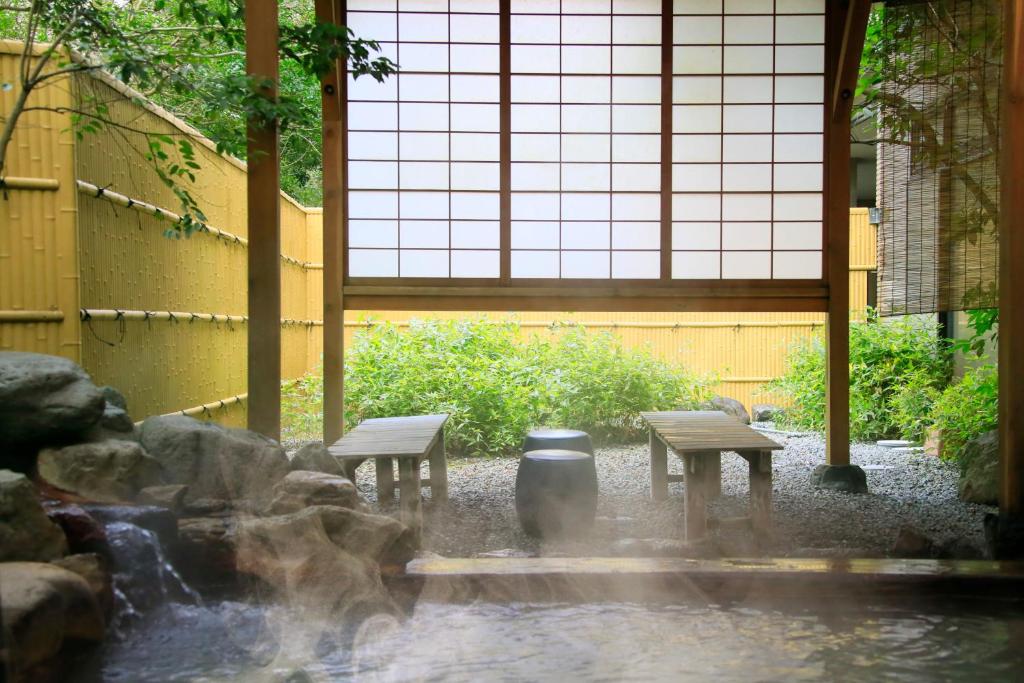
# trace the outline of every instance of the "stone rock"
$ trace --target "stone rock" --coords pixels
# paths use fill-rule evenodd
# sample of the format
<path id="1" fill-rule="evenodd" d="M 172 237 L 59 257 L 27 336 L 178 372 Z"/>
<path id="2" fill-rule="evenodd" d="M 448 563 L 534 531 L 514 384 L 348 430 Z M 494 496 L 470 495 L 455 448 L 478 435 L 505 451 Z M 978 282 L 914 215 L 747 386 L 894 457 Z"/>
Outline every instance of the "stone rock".
<path id="1" fill-rule="evenodd" d="M 178 523 L 178 539 L 171 549 L 173 560 L 186 582 L 203 590 L 220 590 L 234 588 L 237 584 L 236 560 L 237 550 L 237 521 L 232 517 L 197 517 L 180 519 Z"/>
<path id="2" fill-rule="evenodd" d="M 161 485 L 147 487 L 140 490 L 136 500 L 141 505 L 163 507 L 176 513 L 180 513 L 183 509 L 184 500 L 188 487 L 184 485 Z"/>
<path id="3" fill-rule="evenodd" d="M 12 681 L 45 680 L 45 675 L 41 671 L 57 669 L 56 658 L 69 641 L 99 642 L 103 639 L 105 626 L 101 609 L 87 581 L 68 569 L 44 563 L 28 562 L 0 563 L 0 613 L 4 627 Z"/>
<path id="4" fill-rule="evenodd" d="M 841 466 L 824 464 L 816 467 L 813 471 L 811 477 L 812 485 L 820 488 L 851 493 L 868 493 L 865 471 L 857 465 L 847 465 Z"/>
<path id="5" fill-rule="evenodd" d="M 267 514 L 276 515 L 292 513 L 314 505 L 325 505 L 349 508 L 361 508 L 361 501 L 355 486 L 349 479 L 320 472 L 295 470 L 291 472 L 275 485 L 273 489 L 274 498 L 266 510 Z"/>
<path id="6" fill-rule="evenodd" d="M 88 553 L 96 553 L 109 558 L 109 550 L 108 541 L 103 524 L 91 515 L 83 508 L 76 504 L 57 503 L 53 504 L 48 503 L 46 507 L 46 515 L 62 529 L 67 540 L 69 552 L 73 554 Z"/>
<path id="7" fill-rule="evenodd" d="M 134 432 L 134 424 L 127 412 L 123 409 L 108 402 L 105 405 L 104 411 L 99 424 L 105 429 L 115 432 L 126 433 L 130 434 Z"/>
<path id="8" fill-rule="evenodd" d="M 960 498 L 967 502 L 994 505 L 998 504 L 999 484 L 999 440 L 997 431 L 993 430 L 969 440 L 962 448 L 959 458 L 962 465 L 959 487 Z"/>
<path id="9" fill-rule="evenodd" d="M 320 442 L 307 442 L 297 450 L 291 458 L 290 466 L 293 471 L 297 470 L 319 472 L 340 476 L 346 476 L 341 464 L 334 457 L 330 455 L 326 447 Z"/>
<path id="10" fill-rule="evenodd" d="M 109 619 L 113 610 L 114 598 L 112 577 L 106 560 L 97 553 L 86 553 L 84 554 L 74 554 L 51 562 L 51 564 L 64 568 L 80 576 L 87 582 L 101 609 L 105 619 Z"/>
<path id="11" fill-rule="evenodd" d="M 45 449 L 39 453 L 37 464 L 39 475 L 43 480 L 55 487 L 93 501 L 109 503 L 127 502 L 135 498 L 140 489 L 164 483 L 162 469 L 157 461 L 148 455 L 137 442 L 123 440 L 109 440 L 100 442 L 79 444 L 58 449 Z"/>
<path id="12" fill-rule="evenodd" d="M 163 507 L 143 505 L 107 505 L 87 504 L 82 506 L 89 514 L 104 524 L 122 522 L 134 525 L 152 532 L 159 540 L 163 547 L 168 547 L 177 540 L 178 524 L 176 516 L 170 511 Z"/>
<path id="13" fill-rule="evenodd" d="M 29 561 L 44 562 L 62 557 L 67 551 L 67 541 L 61 529 L 48 518 L 39 501 L 35 487 L 25 475 L 0 469 L 0 562 L 24 560 Z"/>
<path id="14" fill-rule="evenodd" d="M 108 405 L 112 405 L 124 411 L 127 411 L 127 401 L 123 394 L 118 390 L 111 386 L 101 386 L 100 390 L 104 396 L 105 400 Z"/>
<path id="15" fill-rule="evenodd" d="M 68 359 L 41 354 L 17 352 L 0 352 L 0 451 L 6 445 L 29 444 L 48 445 L 66 443 L 84 432 L 97 423 L 103 414 L 105 400 L 102 392 L 95 386 L 82 368 Z"/>
<path id="16" fill-rule="evenodd" d="M 778 406 L 771 404 L 753 404 L 751 410 L 752 421 L 757 422 L 772 422 L 778 419 L 784 411 Z"/>
<path id="17" fill-rule="evenodd" d="M 905 525 L 899 528 L 896 538 L 890 550 L 890 556 L 901 558 L 932 558 L 936 553 L 936 545 L 933 540 L 915 528 Z"/>
<path id="18" fill-rule="evenodd" d="M 164 468 L 166 483 L 187 485 L 186 503 L 201 499 L 218 499 L 236 503 L 243 500 L 260 500 L 266 497 L 273 485 L 287 474 L 290 468 L 287 457 L 279 444 L 257 433 L 240 429 L 230 429 L 211 423 L 206 423 L 181 415 L 153 417 L 146 419 L 141 428 L 141 443 L 148 453 L 159 461 Z"/>
<path id="19" fill-rule="evenodd" d="M 702 410 L 720 411 L 736 418 L 744 424 L 750 424 L 751 420 L 749 415 L 744 405 L 738 400 L 726 397 L 716 396 L 702 406 Z"/>

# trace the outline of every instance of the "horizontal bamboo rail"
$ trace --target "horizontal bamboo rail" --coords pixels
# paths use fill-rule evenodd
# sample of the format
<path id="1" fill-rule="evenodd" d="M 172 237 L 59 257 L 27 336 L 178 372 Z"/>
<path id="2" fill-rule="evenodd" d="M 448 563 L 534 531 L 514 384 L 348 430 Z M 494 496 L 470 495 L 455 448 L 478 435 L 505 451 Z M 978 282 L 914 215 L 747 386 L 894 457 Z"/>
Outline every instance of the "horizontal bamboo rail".
<path id="1" fill-rule="evenodd" d="M 794 327 L 792 328 L 822 327 L 826 324 L 822 321 L 735 321 L 713 322 L 686 322 L 582 321 L 578 322 L 572 321 L 563 322 L 555 321 L 525 321 L 517 323 L 518 327 L 523 328 L 575 327 L 655 329 L 688 329 L 775 328 Z M 410 327 L 411 321 L 365 320 L 363 321 L 345 321 L 345 327 L 372 327 L 376 325 L 389 324 L 398 327 Z M 504 321 L 494 320 L 494 324 L 508 324 L 514 321 Z"/>
<path id="2" fill-rule="evenodd" d="M 20 177 L 8 176 L 0 179 L 0 190 L 22 190 L 45 191 L 55 191 L 59 190 L 60 186 L 59 180 L 50 178 Z"/>
<path id="3" fill-rule="evenodd" d="M 82 308 L 80 312 L 80 319 L 84 322 L 91 320 L 109 320 L 142 321 L 161 320 L 175 322 L 192 322 L 196 321 L 220 323 L 237 323 L 244 324 L 248 322 L 248 316 L 242 315 L 211 313 L 203 313 L 176 311 L 154 311 L 110 309 L 88 309 Z M 281 318 L 281 325 L 322 326 L 323 322 L 319 320 L 304 320 Z"/>
<path id="4" fill-rule="evenodd" d="M 241 403 L 247 400 L 249 394 L 243 393 L 212 402 L 173 412 L 164 414 L 163 416 L 181 415 L 192 417 L 200 415 L 209 415 L 215 410 L 222 410 L 232 405 Z M 140 426 L 143 421 L 136 421 L 135 426 Z"/>
<path id="5" fill-rule="evenodd" d="M 0 323 L 56 323 L 63 322 L 65 317 L 63 311 L 49 310 L 0 310 Z"/>

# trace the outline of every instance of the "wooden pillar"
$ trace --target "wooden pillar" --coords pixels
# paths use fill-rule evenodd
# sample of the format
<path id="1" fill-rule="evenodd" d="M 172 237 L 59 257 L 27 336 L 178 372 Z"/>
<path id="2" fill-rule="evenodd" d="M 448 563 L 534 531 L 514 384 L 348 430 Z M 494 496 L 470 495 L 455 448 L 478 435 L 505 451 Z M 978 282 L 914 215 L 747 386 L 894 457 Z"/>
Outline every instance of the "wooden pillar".
<path id="1" fill-rule="evenodd" d="M 343 356 L 344 306 L 342 287 L 344 278 L 344 243 L 345 199 L 344 184 L 345 132 L 345 107 L 347 87 L 346 64 L 342 63 L 324 77 L 321 83 L 322 107 L 323 253 L 323 371 L 324 375 L 323 418 L 324 443 L 332 444 L 343 435 L 344 397 L 344 360 Z M 345 0 L 316 0 L 316 15 L 319 22 L 343 25 L 345 20 Z"/>
<path id="2" fill-rule="evenodd" d="M 248 172 L 247 176 L 248 250 L 248 428 L 276 440 L 280 438 L 281 341 L 280 202 L 278 131 L 276 123 L 264 124 L 250 121 L 248 127 Z M 245 7 L 246 37 L 246 69 L 249 76 L 268 83 L 263 94 L 273 98 L 277 96 L 278 66 L 278 2 L 271 0 L 248 0 Z"/>

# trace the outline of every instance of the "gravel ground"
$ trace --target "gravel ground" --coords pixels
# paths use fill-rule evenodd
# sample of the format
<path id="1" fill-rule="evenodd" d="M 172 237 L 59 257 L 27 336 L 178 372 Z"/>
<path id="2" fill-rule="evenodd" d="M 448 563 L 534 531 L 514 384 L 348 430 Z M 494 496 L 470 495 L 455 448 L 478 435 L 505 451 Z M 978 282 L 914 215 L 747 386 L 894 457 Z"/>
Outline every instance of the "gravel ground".
<path id="1" fill-rule="evenodd" d="M 823 440 L 818 435 L 774 435 L 769 436 L 786 447 L 773 456 L 774 538 L 756 546 L 747 526 L 726 522 L 715 527 L 699 553 L 711 555 L 769 555 L 779 557 L 883 557 L 890 553 L 899 528 L 907 524 L 940 544 L 954 545 L 959 556 L 981 556 L 983 515 L 995 508 L 964 503 L 957 498 L 957 468 L 926 454 L 887 449 L 871 444 L 854 444 L 850 458 L 865 469 L 870 493 L 857 495 L 818 490 L 809 483 L 812 469 L 825 461 Z M 514 508 L 514 486 L 518 461 L 513 458 L 453 458 L 449 460 L 449 506 L 435 509 L 426 493 L 424 549 L 449 557 L 469 557 L 484 553 L 566 555 L 653 554 L 622 549 L 620 539 L 679 539 L 683 529 L 683 483 L 671 483 L 669 500 L 656 503 L 649 499 L 649 450 L 647 444 L 597 449 L 595 454 L 600 488 L 597 522 L 586 538 L 540 544 L 520 531 Z M 734 454 L 722 454 L 722 496 L 710 505 L 709 518 L 727 520 L 745 514 L 748 497 L 746 462 Z M 368 462 L 359 469 L 358 486 L 365 498 L 377 506 L 372 467 Z M 681 462 L 670 454 L 669 472 L 681 474 Z"/>

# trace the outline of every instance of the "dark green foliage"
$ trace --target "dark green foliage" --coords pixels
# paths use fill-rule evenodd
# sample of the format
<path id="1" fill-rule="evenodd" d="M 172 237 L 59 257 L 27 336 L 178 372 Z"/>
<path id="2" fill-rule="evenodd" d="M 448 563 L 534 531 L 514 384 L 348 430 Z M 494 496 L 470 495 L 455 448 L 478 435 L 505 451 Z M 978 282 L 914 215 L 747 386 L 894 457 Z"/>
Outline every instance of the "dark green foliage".
<path id="1" fill-rule="evenodd" d="M 989 364 L 969 369 L 960 381 L 947 387 L 935 401 L 931 414 L 931 420 L 941 432 L 944 443 L 944 456 L 959 459 L 963 451 L 963 445 L 973 438 L 998 427 L 998 374 L 996 366 Z M 961 461 L 961 466 L 967 465 Z"/>

